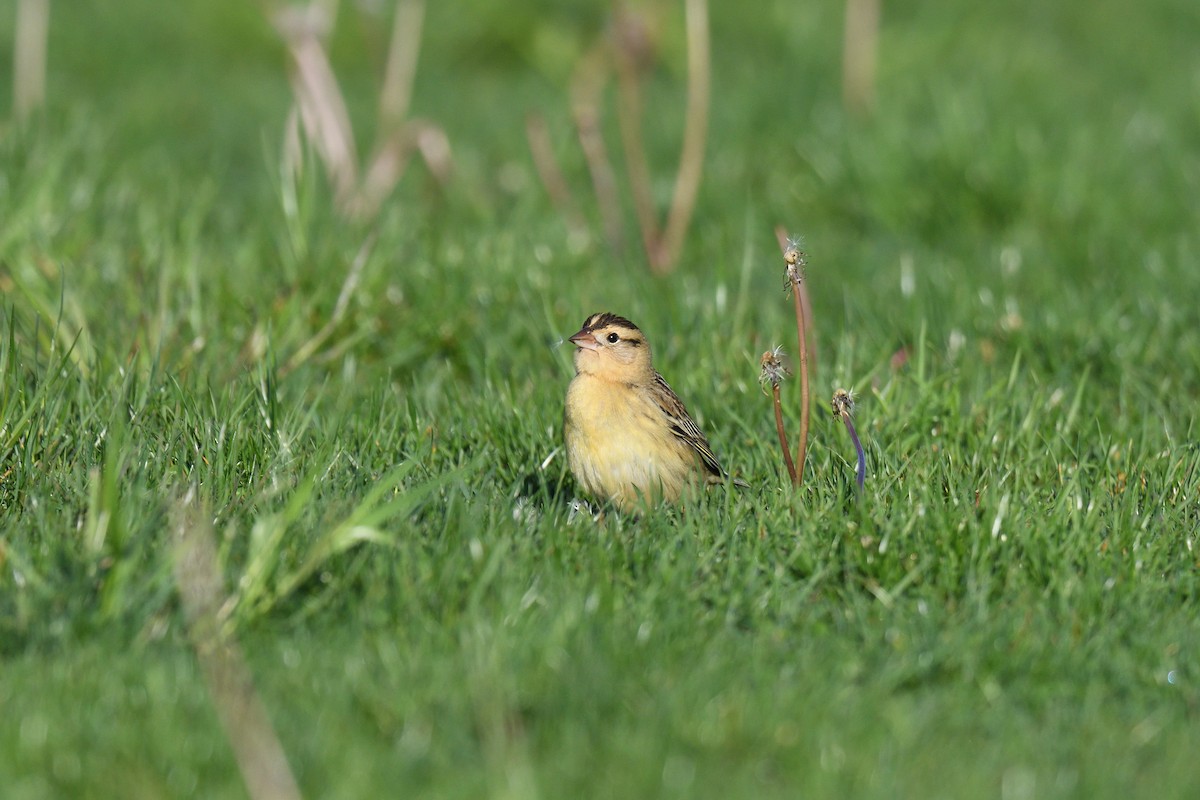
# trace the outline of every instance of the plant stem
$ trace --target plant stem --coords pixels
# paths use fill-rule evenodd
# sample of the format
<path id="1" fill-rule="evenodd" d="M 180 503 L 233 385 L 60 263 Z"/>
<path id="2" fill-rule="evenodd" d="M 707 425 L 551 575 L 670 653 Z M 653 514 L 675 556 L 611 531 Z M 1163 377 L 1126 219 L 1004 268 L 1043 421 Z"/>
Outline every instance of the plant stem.
<path id="1" fill-rule="evenodd" d="M 800 281 L 799 286 L 800 295 L 805 315 L 806 333 L 808 337 L 808 355 L 812 371 L 815 372 L 819 369 L 818 364 L 818 343 L 811 329 L 812 307 L 806 284 Z M 784 255 L 786 260 L 788 250 L 793 244 L 789 238 L 785 226 L 777 225 L 774 231 L 781 251 Z"/>
<path id="2" fill-rule="evenodd" d="M 568 184 L 555 157 L 547 124 L 543 116 L 532 111 L 526 118 L 526 134 L 536 171 L 554 206 L 566 224 L 569 234 L 576 237 L 587 237 L 588 233 L 587 221 Z"/>
<path id="3" fill-rule="evenodd" d="M 707 0 L 687 0 L 685 4 L 688 60 L 688 85 L 686 119 L 678 173 L 664 230 L 656 252 L 657 264 L 651 263 L 661 275 L 670 272 L 678 259 L 687 227 L 694 209 L 702 175 L 710 95 L 710 49 Z"/>
<path id="4" fill-rule="evenodd" d="M 652 183 L 643 138 L 641 121 L 642 107 L 639 70 L 635 57 L 622 46 L 618 46 L 615 60 L 618 94 L 618 122 L 622 146 L 624 150 L 627 174 L 635 212 L 642 238 L 643 248 L 652 271 L 658 272 L 657 255 L 660 239 L 660 232 L 654 206 Z M 627 19 L 623 24 L 627 25 L 634 24 Z"/>
<path id="5" fill-rule="evenodd" d="M 843 57 L 843 103 L 846 110 L 863 118 L 868 117 L 873 107 L 876 91 L 876 78 L 879 42 L 880 0 L 846 0 L 845 15 Z"/>
<path id="6" fill-rule="evenodd" d="M 859 494 L 864 488 L 866 468 L 864 451 L 854 425 L 852 417 L 855 405 L 852 393 L 844 389 L 839 389 L 834 392 L 831 402 L 831 406 L 834 416 L 841 419 L 845 425 L 855 447 L 857 459 L 856 482 Z"/>
<path id="7" fill-rule="evenodd" d="M 619 252 L 624 249 L 624 234 L 616 178 L 600 128 L 600 107 L 606 72 L 603 49 L 592 49 L 577 69 L 572 81 L 571 92 L 572 118 L 592 183 L 606 238 L 611 248 Z"/>
<path id="8" fill-rule="evenodd" d="M 807 443 L 809 428 L 809 408 L 810 404 L 806 322 L 803 304 L 801 300 L 800 269 L 797 265 L 791 279 L 793 283 L 793 296 L 797 325 L 801 395 L 801 415 L 799 441 L 797 455 L 798 463 L 795 484 L 798 488 L 802 482 L 806 457 Z"/>
<path id="9" fill-rule="evenodd" d="M 865 454 L 853 423 L 852 419 L 848 413 L 842 413 L 842 419 L 850 435 L 856 450 L 857 460 L 856 481 L 859 492 L 863 491 L 865 480 L 866 467 L 865 460 Z"/>
<path id="10" fill-rule="evenodd" d="M 774 409 L 777 432 L 787 469 L 793 486 L 799 486 L 799 479 L 786 437 L 784 426 L 780 395 L 780 385 L 776 383 L 772 387 L 773 393 Z"/>
<path id="11" fill-rule="evenodd" d="M 13 63 L 13 101 L 15 117 L 20 121 L 24 121 L 35 111 L 43 106 L 45 101 L 46 61 L 49 15 L 49 0 L 19 0 L 17 7 Z"/>

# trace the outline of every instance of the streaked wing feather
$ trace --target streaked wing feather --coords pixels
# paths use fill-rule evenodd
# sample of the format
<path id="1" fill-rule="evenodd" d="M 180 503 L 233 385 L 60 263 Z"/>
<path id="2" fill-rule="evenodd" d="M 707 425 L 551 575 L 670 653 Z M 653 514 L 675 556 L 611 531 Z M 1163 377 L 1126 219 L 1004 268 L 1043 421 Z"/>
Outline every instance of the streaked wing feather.
<path id="1" fill-rule="evenodd" d="M 674 435 L 683 441 L 699 455 L 706 470 L 711 474 L 723 478 L 725 474 L 703 433 L 691 417 L 682 402 L 674 392 L 661 374 L 655 372 L 654 387 L 655 398 L 659 406 L 669 418 Z"/>

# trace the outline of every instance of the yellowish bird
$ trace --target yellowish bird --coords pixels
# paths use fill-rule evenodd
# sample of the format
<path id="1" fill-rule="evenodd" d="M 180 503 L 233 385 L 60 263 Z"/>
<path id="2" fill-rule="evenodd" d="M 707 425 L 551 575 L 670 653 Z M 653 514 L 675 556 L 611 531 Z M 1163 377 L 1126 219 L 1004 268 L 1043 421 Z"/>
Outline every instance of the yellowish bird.
<path id="1" fill-rule="evenodd" d="M 595 498 L 611 502 L 624 511 L 633 511 L 643 504 L 661 499 L 676 503 L 691 484 L 723 482 L 725 475 L 707 440 L 676 394 L 653 366 L 650 344 L 641 330 L 627 319 L 608 312 L 592 314 L 570 340 L 577 348 L 573 356 L 576 374 L 567 391 L 564 415 L 564 436 L 570 470 L 581 487 Z"/>

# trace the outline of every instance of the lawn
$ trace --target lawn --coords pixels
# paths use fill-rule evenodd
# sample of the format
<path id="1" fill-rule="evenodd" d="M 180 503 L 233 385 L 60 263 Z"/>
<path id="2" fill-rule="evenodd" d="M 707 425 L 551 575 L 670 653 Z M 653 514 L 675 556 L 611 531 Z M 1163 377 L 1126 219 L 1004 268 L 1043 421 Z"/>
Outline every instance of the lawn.
<path id="1" fill-rule="evenodd" d="M 263 709 L 305 797 L 1106 798 L 1200 796 L 1200 22 L 1192 0 L 975 3 L 955 0 L 884 5 L 873 111 L 848 114 L 842 102 L 842 3 L 711 4 L 712 91 L 702 184 L 676 269 L 653 276 L 639 246 L 610 89 L 601 123 L 620 181 L 625 246 L 610 245 L 571 120 L 571 73 L 607 22 L 607 3 L 514 2 L 487 9 L 428 3 L 411 112 L 443 130 L 454 160 L 449 179 L 416 160 L 374 216 L 346 216 L 311 149 L 294 175 L 280 165 L 290 97 L 287 50 L 256 5 L 231 0 L 52 4 L 46 110 L 16 124 L 8 70 L 0 72 L 0 633 L 0 784 L 4 798 L 246 797 L 247 723 L 224 726 L 221 715 Z M 701 423 L 723 463 L 749 483 L 636 515 L 579 513 L 561 442 L 562 400 L 572 372 L 568 337 L 592 311 L 631 317 L 654 343 L 656 364 Z M 812 426 L 803 486 L 791 488 L 758 372 L 762 351 L 782 344 L 795 372 L 795 324 L 774 229 L 803 236 L 815 345 Z M 671 201 L 689 77 L 680 3 L 658 3 L 660 50 L 646 75 L 644 137 L 659 212 Z M 343 3 L 330 47 L 362 152 L 369 152 L 393 4 Z M 539 113 L 588 231 L 574 233 L 538 178 L 524 126 Z M 865 489 L 856 493 L 854 447 L 827 405 L 837 387 L 854 389 L 867 466 Z M 12 64 L 14 13 L 0 11 L 0 64 Z M 799 380 L 782 386 L 789 433 L 798 431 Z"/>

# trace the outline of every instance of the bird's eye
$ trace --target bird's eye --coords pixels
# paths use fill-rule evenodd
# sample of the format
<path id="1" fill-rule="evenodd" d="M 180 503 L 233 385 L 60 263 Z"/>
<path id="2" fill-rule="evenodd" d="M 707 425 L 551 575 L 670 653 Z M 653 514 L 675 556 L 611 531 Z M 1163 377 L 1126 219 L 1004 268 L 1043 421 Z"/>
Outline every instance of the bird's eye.
<path id="1" fill-rule="evenodd" d="M 608 334 L 606 338 L 609 343 L 614 343 L 618 342 L 620 338 L 618 334 L 614 332 Z"/>

